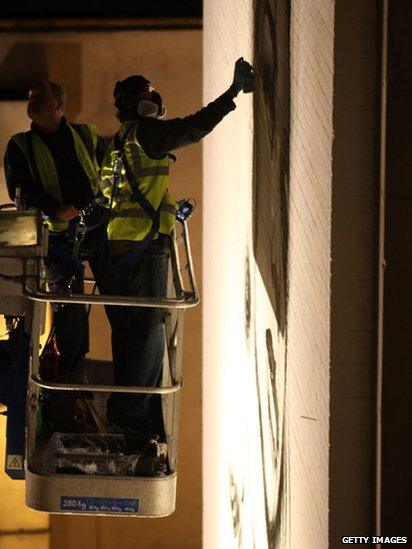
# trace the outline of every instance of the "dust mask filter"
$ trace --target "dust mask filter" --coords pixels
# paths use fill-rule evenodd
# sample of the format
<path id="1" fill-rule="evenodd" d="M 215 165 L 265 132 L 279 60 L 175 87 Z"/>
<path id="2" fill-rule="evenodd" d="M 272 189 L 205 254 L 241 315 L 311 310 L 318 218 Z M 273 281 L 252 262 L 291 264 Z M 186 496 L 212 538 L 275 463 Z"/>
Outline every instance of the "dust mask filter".
<path id="1" fill-rule="evenodd" d="M 164 118 L 166 114 L 166 108 L 163 103 L 161 96 L 157 92 L 153 91 L 152 94 L 152 99 L 141 99 L 138 104 L 138 115 L 143 117 L 154 118 Z"/>
<path id="2" fill-rule="evenodd" d="M 159 110 L 159 106 L 155 103 L 149 100 L 143 99 L 142 98 L 139 102 L 138 107 L 138 112 L 139 116 L 151 118 L 157 118 L 158 116 Z"/>

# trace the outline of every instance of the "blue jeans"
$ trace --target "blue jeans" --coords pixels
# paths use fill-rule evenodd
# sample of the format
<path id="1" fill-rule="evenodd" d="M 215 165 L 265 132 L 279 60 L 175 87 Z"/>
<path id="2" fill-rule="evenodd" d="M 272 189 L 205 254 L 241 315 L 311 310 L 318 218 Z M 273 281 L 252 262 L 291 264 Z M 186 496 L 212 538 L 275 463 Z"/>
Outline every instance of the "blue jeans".
<path id="1" fill-rule="evenodd" d="M 115 385 L 157 387 L 161 381 L 165 343 L 164 338 L 164 309 L 144 307 L 117 307 L 112 324 L 112 347 Z M 122 295 L 145 297 L 167 297 L 167 267 L 168 257 L 160 240 L 152 242 L 143 254 L 136 256 L 133 251 L 118 257 L 113 257 L 113 269 L 117 294 Z M 108 400 L 107 407 L 108 418 L 120 425 L 124 425 L 142 433 L 156 433 L 163 437 L 163 426 L 160 395 L 112 393 Z"/>

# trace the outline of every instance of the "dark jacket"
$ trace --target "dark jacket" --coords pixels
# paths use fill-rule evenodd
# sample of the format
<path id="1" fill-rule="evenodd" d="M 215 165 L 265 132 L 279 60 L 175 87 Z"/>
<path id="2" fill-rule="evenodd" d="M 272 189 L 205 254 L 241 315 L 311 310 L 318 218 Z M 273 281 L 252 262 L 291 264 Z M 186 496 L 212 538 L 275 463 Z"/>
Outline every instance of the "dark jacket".
<path id="1" fill-rule="evenodd" d="M 81 210 L 95 198 L 86 174 L 78 159 L 75 149 L 73 136 L 64 117 L 57 132 L 47 133 L 40 132 L 32 123 L 31 130 L 39 136 L 47 146 L 52 156 L 56 166 L 63 203 L 70 204 Z M 41 181 L 33 177 L 27 160 L 18 145 L 10 139 L 7 146 L 4 163 L 6 181 L 10 198 L 14 200 L 16 187 L 19 186 L 21 190 L 21 198 L 25 207 L 37 207 L 49 216 L 53 216 L 59 204 L 46 193 Z M 96 149 L 96 157 L 100 165 L 103 158 L 105 146 L 102 138 L 98 138 Z M 71 124 L 77 131 L 80 125 Z"/>
<path id="2" fill-rule="evenodd" d="M 233 94 L 230 89 L 218 98 L 194 114 L 181 118 L 177 118 L 166 120 L 147 118 L 138 118 L 137 135 L 138 140 L 148 156 L 155 158 L 162 158 L 170 151 L 180 148 L 199 141 L 214 129 L 215 126 L 230 112 L 237 107 L 233 100 Z"/>

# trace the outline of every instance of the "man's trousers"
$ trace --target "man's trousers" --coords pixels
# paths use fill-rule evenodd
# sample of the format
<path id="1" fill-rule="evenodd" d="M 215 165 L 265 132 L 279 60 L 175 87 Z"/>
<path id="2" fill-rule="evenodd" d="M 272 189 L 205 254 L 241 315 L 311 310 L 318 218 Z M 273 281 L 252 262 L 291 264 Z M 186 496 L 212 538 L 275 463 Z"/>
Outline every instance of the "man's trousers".
<path id="1" fill-rule="evenodd" d="M 72 259 L 74 243 L 68 239 L 67 233 L 49 233 L 49 247 L 48 254 L 45 260 L 47 281 L 52 292 L 63 293 L 68 292 L 68 285 L 71 281 L 71 293 L 84 293 L 84 266 L 82 261 L 87 259 L 99 290 L 100 294 L 113 294 L 113 280 L 105 226 L 100 226 L 87 233 L 81 247 L 79 259 Z M 56 342 L 59 353 L 59 381 L 81 381 L 84 376 L 84 358 L 89 349 L 89 334 L 87 309 L 84 305 L 74 304 L 61 304 L 55 303 L 53 307 L 54 311 L 54 323 Z M 110 306 L 106 310 L 109 317 L 110 314 Z"/>
<path id="2" fill-rule="evenodd" d="M 116 385 L 128 385 L 154 387 L 160 384 L 163 365 L 163 358 L 165 346 L 164 327 L 164 309 L 145 307 L 117 307 L 115 320 L 112 324 L 112 341 L 114 372 Z M 118 257 L 114 257 L 113 267 L 117 294 L 144 297 L 166 297 L 168 253 L 164 250 L 163 239 L 153 241 L 143 254 L 137 254 L 133 251 Z M 118 425 L 128 427 L 143 434 L 159 434 L 163 439 L 163 426 L 160 395 L 112 393 L 108 401 L 107 412 L 108 418 Z"/>

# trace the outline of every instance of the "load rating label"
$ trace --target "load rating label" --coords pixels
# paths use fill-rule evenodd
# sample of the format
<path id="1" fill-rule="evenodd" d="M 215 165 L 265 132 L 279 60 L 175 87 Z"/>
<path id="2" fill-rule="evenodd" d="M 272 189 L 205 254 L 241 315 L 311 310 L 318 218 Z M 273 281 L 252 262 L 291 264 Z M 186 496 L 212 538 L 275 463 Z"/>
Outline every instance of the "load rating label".
<path id="1" fill-rule="evenodd" d="M 60 510 L 74 512 L 115 513 L 138 513 L 139 509 L 139 499 L 109 498 L 98 498 L 90 497 L 68 496 L 60 496 Z"/>

